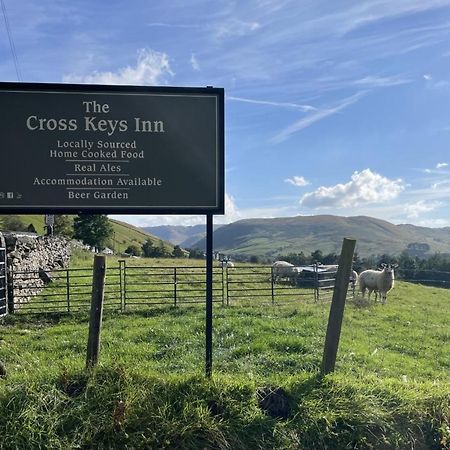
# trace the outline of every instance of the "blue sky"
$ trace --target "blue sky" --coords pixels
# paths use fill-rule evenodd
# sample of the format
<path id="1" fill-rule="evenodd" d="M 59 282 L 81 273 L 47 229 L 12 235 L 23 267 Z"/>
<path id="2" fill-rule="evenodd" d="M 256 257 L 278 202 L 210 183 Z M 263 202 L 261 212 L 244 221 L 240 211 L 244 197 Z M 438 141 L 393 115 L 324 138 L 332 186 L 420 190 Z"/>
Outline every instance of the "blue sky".
<path id="1" fill-rule="evenodd" d="M 147 1 L 3 0 L 6 7 L 23 81 L 224 87 L 226 94 L 226 217 L 216 217 L 216 223 L 252 217 L 270 217 L 321 214 L 368 215 L 399 223 L 410 223 L 427 226 L 450 226 L 450 0 L 400 0 L 344 1 L 296 0 L 208 1 L 204 0 L 151 2 Z M 17 77 L 4 24 L 0 27 L 0 81 L 16 81 Z M 202 223 L 203 217 L 147 216 L 113 216 L 140 225 Z"/>

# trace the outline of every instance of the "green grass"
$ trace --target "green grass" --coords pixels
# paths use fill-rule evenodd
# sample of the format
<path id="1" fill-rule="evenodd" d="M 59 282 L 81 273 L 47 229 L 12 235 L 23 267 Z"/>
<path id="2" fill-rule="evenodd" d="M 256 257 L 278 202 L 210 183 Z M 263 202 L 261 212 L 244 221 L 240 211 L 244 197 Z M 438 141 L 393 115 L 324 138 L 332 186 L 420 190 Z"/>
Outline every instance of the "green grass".
<path id="1" fill-rule="evenodd" d="M 260 302 L 214 307 L 214 346 L 213 377 L 211 381 L 204 378 L 204 309 L 202 305 L 148 308 L 142 312 L 106 313 L 103 322 L 100 365 L 88 377 L 84 370 L 88 322 L 88 313 L 53 316 L 16 315 L 5 320 L 0 333 L 0 360 L 4 361 L 8 372 L 7 379 L 0 379 L 0 448 L 143 448 L 295 449 L 394 448 L 437 449 L 450 447 L 450 357 L 450 291 L 399 282 L 384 305 L 349 299 L 346 309 L 335 374 L 321 378 L 319 372 L 330 303 L 307 299 L 286 305 L 272 305 Z M 287 419 L 272 418 L 258 406 L 257 389 L 267 385 L 283 387 L 289 399 L 292 411 Z M 138 264 L 144 262 L 158 265 L 175 264 L 170 260 L 152 261 L 132 260 Z"/>

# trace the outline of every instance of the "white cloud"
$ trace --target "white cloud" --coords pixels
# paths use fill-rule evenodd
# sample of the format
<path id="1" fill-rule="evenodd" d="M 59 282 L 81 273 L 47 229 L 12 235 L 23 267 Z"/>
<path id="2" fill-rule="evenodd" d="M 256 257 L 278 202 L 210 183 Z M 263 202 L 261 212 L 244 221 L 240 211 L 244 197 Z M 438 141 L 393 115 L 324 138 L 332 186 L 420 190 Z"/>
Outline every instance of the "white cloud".
<path id="1" fill-rule="evenodd" d="M 293 134 L 301 130 L 306 128 L 315 123 L 327 117 L 335 114 L 346 108 L 352 104 L 358 101 L 362 96 L 366 94 L 366 91 L 361 91 L 345 99 L 337 105 L 331 108 L 320 110 L 292 124 L 277 134 L 272 140 L 272 142 L 277 144 L 282 142 L 289 138 Z"/>
<path id="2" fill-rule="evenodd" d="M 70 74 L 63 77 L 63 82 L 76 83 L 101 84 L 111 84 L 146 85 L 156 85 L 164 83 L 164 78 L 169 75 L 173 75 L 170 66 L 167 54 L 154 51 L 150 49 L 139 49 L 136 64 L 134 67 L 129 66 L 119 69 L 115 72 L 105 71 L 107 72 L 96 72 L 86 75 L 82 75 Z"/>
<path id="3" fill-rule="evenodd" d="M 198 71 L 200 71 L 200 66 L 197 59 L 195 54 L 193 52 L 191 55 L 190 62 L 193 69 L 193 70 Z"/>
<path id="4" fill-rule="evenodd" d="M 429 74 L 424 74 L 423 77 L 426 81 L 428 81 L 432 80 L 432 76 Z"/>
<path id="5" fill-rule="evenodd" d="M 310 184 L 310 182 L 306 180 L 303 176 L 295 176 L 292 178 L 288 178 L 284 180 L 284 181 L 293 185 L 302 187 Z"/>
<path id="6" fill-rule="evenodd" d="M 440 169 L 448 166 L 448 163 L 442 162 L 443 163 L 437 163 L 436 168 L 436 169 Z"/>
<path id="7" fill-rule="evenodd" d="M 423 200 L 420 200 L 416 202 L 404 205 L 403 208 L 408 218 L 414 218 L 414 219 L 418 218 L 421 214 L 435 210 L 438 207 L 442 205 L 442 203 L 438 201 L 431 202 Z"/>
<path id="8" fill-rule="evenodd" d="M 302 206 L 310 208 L 343 208 L 354 207 L 368 204 L 384 202 L 394 199 L 404 190 L 405 186 L 401 179 L 392 180 L 372 171 L 368 168 L 360 172 L 356 171 L 351 175 L 351 181 L 344 184 L 339 184 L 332 186 L 321 186 L 316 190 L 306 194 L 301 198 L 300 203 Z"/>
<path id="9" fill-rule="evenodd" d="M 447 227 L 450 226 L 450 221 L 446 219 L 442 219 L 438 218 L 439 219 L 427 219 L 418 221 L 416 224 L 420 226 L 435 228 Z"/>

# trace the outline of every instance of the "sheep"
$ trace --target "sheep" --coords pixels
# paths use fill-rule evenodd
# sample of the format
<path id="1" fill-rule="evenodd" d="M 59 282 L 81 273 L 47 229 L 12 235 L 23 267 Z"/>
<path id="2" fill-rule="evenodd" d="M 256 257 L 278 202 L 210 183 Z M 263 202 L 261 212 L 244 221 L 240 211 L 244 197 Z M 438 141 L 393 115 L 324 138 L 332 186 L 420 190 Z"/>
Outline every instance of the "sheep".
<path id="1" fill-rule="evenodd" d="M 276 261 L 272 266 L 273 280 L 276 282 L 283 278 L 288 278 L 289 280 L 294 277 L 294 280 L 301 271 L 302 268 L 296 267 L 292 264 L 285 261 Z"/>
<path id="2" fill-rule="evenodd" d="M 353 269 L 350 278 L 350 280 L 349 280 L 353 290 L 354 289 L 357 284 L 359 279 L 359 277 L 356 271 L 354 270 Z"/>
<path id="3" fill-rule="evenodd" d="M 224 260 L 222 261 L 221 262 L 222 268 L 233 269 L 235 266 L 233 262 L 228 260 Z"/>
<path id="4" fill-rule="evenodd" d="M 362 272 L 359 276 L 360 291 L 362 292 L 363 299 L 366 289 L 369 291 L 368 297 L 370 300 L 370 296 L 373 291 L 380 293 L 381 303 L 385 305 L 387 298 L 387 294 L 394 286 L 394 268 L 399 267 L 395 264 L 382 264 L 383 269 L 381 271 L 373 270 L 367 270 Z"/>

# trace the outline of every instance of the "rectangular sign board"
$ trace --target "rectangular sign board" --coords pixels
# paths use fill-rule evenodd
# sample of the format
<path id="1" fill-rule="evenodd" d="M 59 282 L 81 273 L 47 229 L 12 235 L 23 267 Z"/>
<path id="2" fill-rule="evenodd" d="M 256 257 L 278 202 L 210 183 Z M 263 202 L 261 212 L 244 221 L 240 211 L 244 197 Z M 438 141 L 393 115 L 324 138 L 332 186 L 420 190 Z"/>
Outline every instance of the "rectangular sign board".
<path id="1" fill-rule="evenodd" d="M 224 90 L 219 88 L 188 88 L 16 83 L 0 83 L 0 213 L 70 213 L 91 212 L 95 213 L 186 214 L 224 214 Z"/>

